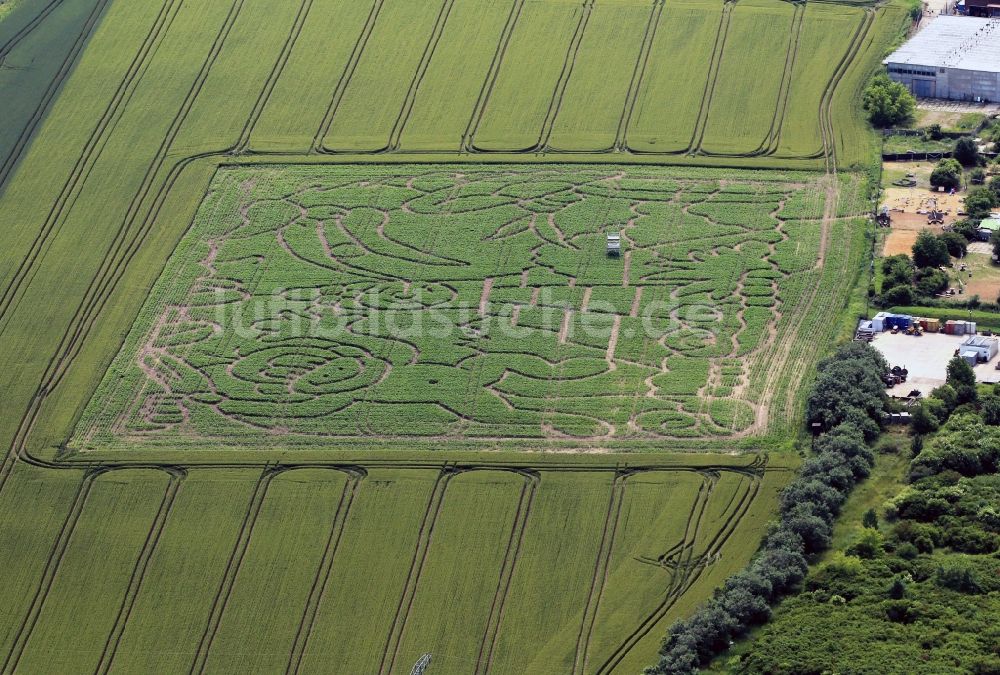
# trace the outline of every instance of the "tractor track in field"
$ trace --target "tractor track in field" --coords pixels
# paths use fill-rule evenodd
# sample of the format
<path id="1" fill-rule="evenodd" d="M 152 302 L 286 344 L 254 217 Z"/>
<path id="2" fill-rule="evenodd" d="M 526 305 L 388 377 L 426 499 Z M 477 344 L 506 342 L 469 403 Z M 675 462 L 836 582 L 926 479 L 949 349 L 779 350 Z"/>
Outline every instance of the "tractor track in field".
<path id="1" fill-rule="evenodd" d="M 205 628 L 197 646 L 193 662 L 189 670 L 190 675 L 203 673 L 206 667 L 211 646 L 219 626 L 238 574 L 250 544 L 254 530 L 271 482 L 280 472 L 269 467 L 265 467 L 256 483 L 249 503 L 237 535 L 234 547 L 227 561 L 219 587 L 212 602 Z"/>
<path id="2" fill-rule="evenodd" d="M 568 45 L 559 74 L 536 140 L 531 146 L 521 148 L 498 150 L 481 148 L 475 145 L 475 135 L 486 111 L 487 101 L 479 115 L 475 129 L 469 138 L 468 150 L 476 154 L 491 155 L 512 153 L 529 155 L 546 151 L 546 147 L 566 89 L 570 79 L 585 31 L 591 16 L 595 0 L 583 0 L 581 7 L 581 14 Z M 495 79 L 490 84 L 490 94 L 495 84 Z M 504 55 L 506 52 L 506 45 L 504 45 Z"/>
<path id="3" fill-rule="evenodd" d="M 0 45 L 0 65 L 4 60 L 15 47 L 37 29 L 54 10 L 65 2 L 65 0 L 50 0 L 36 15 L 9 38 L 8 41 Z"/>
<path id="4" fill-rule="evenodd" d="M 792 75 L 794 71 L 800 40 L 805 11 L 805 4 L 795 2 L 789 28 L 789 37 L 782 71 L 782 75 L 769 127 L 758 147 L 748 152 L 736 152 L 732 153 L 707 151 L 702 149 L 700 140 L 698 146 L 697 153 L 708 157 L 729 157 L 733 158 L 771 156 L 775 153 L 779 142 L 790 92 Z"/>
<path id="5" fill-rule="evenodd" d="M 797 63 L 798 53 L 801 43 L 802 28 L 806 11 L 805 5 L 796 4 L 793 11 L 792 26 L 788 51 L 776 107 L 768 137 L 761 148 L 762 154 L 772 155 L 777 152 L 789 103 L 790 94 L 792 87 L 792 78 Z"/>
<path id="6" fill-rule="evenodd" d="M 100 469 L 85 473 L 73 501 L 44 566 L 40 580 L 27 611 L 14 636 L 11 648 L 0 667 L 0 673 L 6 674 L 15 672 L 40 615 L 53 584 L 61 562 L 85 506 L 94 482 L 105 471 Z"/>
<path id="7" fill-rule="evenodd" d="M 361 59 L 386 0 L 374 0 L 372 7 L 353 48 L 347 63 L 332 93 L 331 101 L 324 115 L 319 128 L 314 137 L 310 151 L 312 154 L 325 152 L 325 139 L 329 132 L 336 114 L 342 102 L 347 89 Z"/>
<path id="8" fill-rule="evenodd" d="M 624 498 L 625 484 L 628 474 L 618 470 L 612 482 L 610 497 L 591 583 L 584 606 L 583 616 L 575 647 L 572 675 L 578 675 L 584 671 L 589 644 L 601 598 L 609 572 L 610 561 L 613 551 Z"/>
<path id="9" fill-rule="evenodd" d="M 548 148 L 555 122 L 561 109 L 563 99 L 575 66 L 581 45 L 592 14 L 595 0 L 583 0 L 581 15 L 572 37 L 548 108 L 540 131 L 539 140 L 534 149 L 543 151 Z"/>
<path id="10" fill-rule="evenodd" d="M 339 547 L 347 522 L 354 499 L 367 473 L 351 470 L 335 514 L 317 573 L 312 583 L 303 614 L 294 639 L 286 671 L 286 675 L 293 675 L 300 672 L 303 658 L 306 652 L 321 602 L 326 591 Z"/>
<path id="11" fill-rule="evenodd" d="M 714 47 L 706 79 L 706 83 L 693 134 L 685 153 L 690 154 L 696 153 L 700 150 L 710 112 L 713 95 L 726 45 L 734 2 L 728 0 L 724 5 L 720 19 Z"/>
<path id="12" fill-rule="evenodd" d="M 315 0 L 301 0 L 294 22 L 263 88 L 257 98 L 251 113 L 241 132 L 240 137 L 234 148 L 234 153 L 239 154 L 245 152 L 249 147 L 252 134 L 286 66 L 312 8 Z"/>
<path id="13" fill-rule="evenodd" d="M 188 115 L 243 7 L 245 0 L 234 0 L 181 107 L 175 115 L 152 164 L 147 170 L 138 192 L 133 198 L 110 249 L 104 255 L 97 273 L 90 281 L 84 295 L 60 341 L 57 351 L 49 361 L 42 382 L 22 420 L 15 438 L 15 447 L 22 445 L 46 394 L 58 385 L 83 343 L 120 280 L 125 268 L 145 239 L 172 187 L 185 167 L 203 157 L 218 156 L 217 152 L 187 157 L 174 164 L 163 183 L 154 193 L 153 184 L 166 159 L 171 146 Z M 134 231 L 143 204 L 151 194 L 153 199 L 138 230 Z M 9 472 L 6 461 L 0 468 L 0 491 Z M 161 16 L 176 1 L 166 0 Z"/>
<path id="14" fill-rule="evenodd" d="M 457 473 L 453 465 L 446 463 L 441 468 L 441 472 L 435 481 L 420 527 L 406 579 L 384 646 L 378 669 L 379 675 L 387 675 L 392 671 L 400 649 L 405 628 L 415 597 L 420 577 L 431 545 L 434 528 L 443 506 L 446 490 L 449 482 Z"/>
<path id="15" fill-rule="evenodd" d="M 186 476 L 186 471 L 172 467 L 166 469 L 169 479 L 164 496 L 145 541 L 129 580 L 129 584 L 108 638 L 101 653 L 95 675 L 106 675 L 111 669 L 120 644 L 140 591 L 151 560 L 155 553 L 164 529 L 171 513 L 177 495 Z"/>
<path id="16" fill-rule="evenodd" d="M 875 10 L 866 7 L 861 21 L 844 55 L 838 64 L 831 79 L 822 95 L 819 109 L 820 127 L 824 150 L 824 160 L 827 172 L 835 174 L 837 169 L 836 147 L 837 145 L 832 116 L 833 99 L 841 82 L 854 63 L 863 43 L 875 21 Z"/>
<path id="17" fill-rule="evenodd" d="M 677 559 L 677 571 L 686 570 L 691 556 L 691 551 L 696 541 L 701 522 L 710 499 L 713 488 L 717 481 L 712 479 L 711 472 L 701 472 L 703 481 L 692 504 L 687 518 L 685 522 L 685 529 L 680 543 L 671 548 L 672 556 Z M 641 631 L 641 625 L 612 655 L 596 672 L 603 672 L 607 662 L 617 658 L 623 658 L 639 639 L 630 639 Z M 672 597 L 678 584 L 675 573 L 667 592 L 667 598 Z M 584 671 L 590 662 L 589 643 L 584 662 Z M 661 558 L 666 559 L 668 554 L 665 553 Z"/>
<path id="18" fill-rule="evenodd" d="M 520 495 L 509 540 L 505 551 L 497 586 L 491 605 L 485 633 L 482 640 L 476 662 L 475 675 L 486 675 L 492 668 L 494 661 L 494 655 L 505 613 L 506 603 L 511 587 L 533 504 L 541 479 L 537 472 L 522 472 L 525 482 Z"/>
<path id="19" fill-rule="evenodd" d="M 653 4 L 649 19 L 645 28 L 638 58 L 631 77 L 624 107 L 619 121 L 614 144 L 612 150 L 616 152 L 626 152 L 628 148 L 627 135 L 638 99 L 639 93 L 649 64 L 650 56 L 665 5 L 665 0 L 653 0 Z"/>
<path id="20" fill-rule="evenodd" d="M 76 64 L 84 46 L 96 28 L 105 9 L 110 4 L 110 0 L 98 0 L 76 37 L 70 49 L 53 78 L 49 83 L 39 102 L 8 154 L 0 163 L 0 195 L 18 163 L 66 79 Z M 64 0 L 52 0 L 29 24 L 24 27 L 0 48 L 0 66 L 4 63 L 7 57 L 18 45 L 41 25 L 51 12 L 64 2 Z"/>
<path id="21" fill-rule="evenodd" d="M 82 151 L 25 256 L 15 270 L 14 274 L 0 295 L 0 336 L 5 331 L 9 314 L 19 297 L 27 279 L 34 274 L 34 269 L 54 231 L 58 229 L 79 195 L 84 182 L 99 159 L 106 144 L 118 121 L 124 113 L 133 94 L 140 82 L 158 45 L 167 32 L 176 14 L 173 10 L 184 0 L 164 0 L 161 9 L 108 105 L 99 119 L 94 130 L 89 135 Z"/>
<path id="22" fill-rule="evenodd" d="M 686 563 L 677 565 L 675 574 L 683 570 L 680 580 L 672 580 L 671 585 L 663 599 L 629 636 L 618 645 L 612 653 L 595 672 L 599 674 L 611 673 L 625 657 L 666 615 L 675 604 L 698 580 L 707 564 L 711 564 L 719 554 L 749 510 L 759 494 L 761 483 L 760 479 L 766 466 L 766 462 L 759 465 L 759 474 L 755 471 L 747 475 L 747 486 L 740 494 L 739 501 L 730 514 L 730 508 L 737 497 L 735 492 L 724 512 L 729 514 L 722 526 L 705 545 L 705 550 L 698 561 L 693 562 L 694 548 L 697 542 L 698 532 L 701 528 L 701 518 L 708 503 L 707 498 L 699 514 L 695 535 L 687 549 L 689 551 Z"/>
<path id="23" fill-rule="evenodd" d="M 514 0 L 511 10 L 500 36 L 497 47 L 476 101 L 470 118 L 462 137 L 460 147 L 461 152 L 477 152 L 473 144 L 473 139 L 484 116 L 498 78 L 502 63 L 523 9 L 526 0 Z"/>
<path id="24" fill-rule="evenodd" d="M 444 0 L 435 22 L 428 42 L 424 49 L 415 74 L 404 98 L 400 112 L 395 121 L 388 140 L 385 150 L 389 152 L 394 152 L 400 150 L 400 140 L 411 115 L 418 92 L 446 27 L 449 16 L 455 4 L 455 0 Z"/>
<path id="25" fill-rule="evenodd" d="M 47 394 L 59 383 L 82 346 L 83 342 L 120 279 L 125 267 L 145 239 L 168 194 L 184 168 L 201 158 L 215 156 L 219 153 L 204 153 L 177 162 L 156 195 L 139 232 L 134 233 L 126 249 L 124 258 L 119 257 L 112 270 L 114 274 L 108 278 L 111 254 L 120 251 L 130 224 L 137 216 L 137 202 L 141 201 L 139 194 L 133 200 L 130 213 L 120 227 L 113 247 L 104 257 L 97 273 L 90 281 L 86 294 L 74 314 L 60 342 L 59 348 L 49 361 L 42 382 L 22 418 L 9 454 L 0 467 L 0 491 L 10 473 L 12 455 L 20 453 Z M 208 73 L 210 65 L 221 50 L 221 44 L 231 28 L 244 0 L 235 0 L 198 78 L 189 91 L 186 107 L 188 112 Z M 157 171 L 151 166 L 146 176 L 146 194 L 151 188 L 151 182 Z M 184 108 L 176 117 L 172 129 L 176 133 L 186 112 Z M 160 154 L 161 164 L 166 155 L 165 151 Z M 91 293 L 98 283 L 98 292 Z M 161 148 L 169 144 L 166 138 Z"/>
<path id="26" fill-rule="evenodd" d="M 135 470 L 128 466 L 101 467 L 90 470 L 83 477 L 73 501 L 44 566 L 41 578 L 31 603 L 16 633 L 11 649 L 0 668 L 0 673 L 12 673 L 16 672 L 56 579 L 64 556 L 70 544 L 95 482 L 99 477 L 121 470 Z M 155 550 L 186 472 L 171 466 L 143 468 L 166 472 L 169 478 L 164 494 L 142 548 L 139 553 L 113 627 L 101 656 L 97 672 L 104 673 L 110 667 L 113 654 L 112 646 L 116 649 L 141 585 L 150 560 Z"/>

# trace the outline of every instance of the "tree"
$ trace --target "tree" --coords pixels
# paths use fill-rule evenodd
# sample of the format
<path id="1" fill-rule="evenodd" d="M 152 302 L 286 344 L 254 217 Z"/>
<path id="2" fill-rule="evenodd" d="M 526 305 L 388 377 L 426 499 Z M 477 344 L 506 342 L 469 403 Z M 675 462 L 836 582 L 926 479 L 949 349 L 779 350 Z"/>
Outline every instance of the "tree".
<path id="1" fill-rule="evenodd" d="M 900 285 L 889 289 L 882 294 L 881 303 L 886 306 L 906 306 L 912 304 L 915 300 L 914 292 L 911 286 L 907 285 Z"/>
<path id="2" fill-rule="evenodd" d="M 988 187 L 1000 200 L 1000 176 L 995 176 L 989 180 Z"/>
<path id="3" fill-rule="evenodd" d="M 960 592 L 972 594 L 981 592 L 982 588 L 975 572 L 967 563 L 961 560 L 956 560 L 942 565 L 938 569 L 935 580 L 939 586 Z"/>
<path id="4" fill-rule="evenodd" d="M 822 517 L 812 513 L 807 504 L 800 504 L 795 509 L 786 513 L 783 519 L 785 526 L 802 539 L 807 553 L 815 553 L 826 549 L 829 545 L 832 529 L 831 524 Z"/>
<path id="5" fill-rule="evenodd" d="M 978 228 L 977 224 L 968 219 L 963 219 L 955 222 L 952 226 L 953 232 L 957 233 L 964 237 L 968 241 L 974 241 L 978 240 Z"/>
<path id="6" fill-rule="evenodd" d="M 957 393 L 953 387 L 949 384 L 944 384 L 934 389 L 930 395 L 933 398 L 941 401 L 943 405 L 947 415 L 950 415 L 959 404 Z"/>
<path id="7" fill-rule="evenodd" d="M 993 255 L 1000 259 L 1000 230 L 996 231 L 993 231 L 990 237 L 990 242 L 992 246 L 993 251 Z"/>
<path id="8" fill-rule="evenodd" d="M 864 559 L 873 559 L 878 557 L 884 552 L 883 543 L 883 536 L 877 529 L 865 528 L 854 542 L 847 548 L 846 553 L 853 556 Z"/>
<path id="9" fill-rule="evenodd" d="M 918 268 L 937 267 L 950 264 L 950 258 L 946 244 L 940 239 L 925 229 L 919 233 L 916 241 L 912 248 L 912 258 L 914 263 Z"/>
<path id="10" fill-rule="evenodd" d="M 962 357 L 953 357 L 949 362 L 947 366 L 947 384 L 953 387 L 957 392 L 959 386 L 975 386 L 976 382 L 976 376 L 971 366 Z"/>
<path id="11" fill-rule="evenodd" d="M 986 180 L 986 174 L 985 170 L 981 167 L 977 167 L 970 171 L 969 176 L 969 182 L 974 185 L 984 185 Z"/>
<path id="12" fill-rule="evenodd" d="M 974 403 L 979 399 L 976 387 L 976 377 L 974 371 L 965 360 L 960 357 L 953 357 L 949 362 L 947 368 L 947 384 L 954 389 L 958 404 Z"/>
<path id="13" fill-rule="evenodd" d="M 930 185 L 934 188 L 942 187 L 947 190 L 953 189 L 957 189 L 961 186 L 962 178 L 962 167 L 955 159 L 942 159 L 935 167 L 930 176 Z"/>
<path id="14" fill-rule="evenodd" d="M 878 517 L 874 508 L 870 508 L 863 513 L 862 521 L 863 527 L 871 529 L 878 529 Z"/>
<path id="15" fill-rule="evenodd" d="M 913 432 L 920 435 L 934 432 L 938 429 L 940 422 L 929 410 L 926 402 L 923 402 L 915 407 L 914 411 L 911 416 L 911 425 Z"/>
<path id="16" fill-rule="evenodd" d="M 964 235 L 954 232 L 945 232 L 940 235 L 940 239 L 944 242 L 950 255 L 957 258 L 963 257 L 966 255 L 968 247 L 968 241 Z"/>
<path id="17" fill-rule="evenodd" d="M 908 285 L 912 283 L 914 274 L 914 266 L 908 255 L 903 254 L 899 254 L 884 258 L 882 262 L 883 282 L 883 288 L 891 288 L 901 285 Z"/>
<path id="18" fill-rule="evenodd" d="M 924 137 L 928 140 L 935 141 L 940 140 L 943 136 L 942 128 L 940 124 L 934 123 L 925 128 L 924 133 Z"/>
<path id="19" fill-rule="evenodd" d="M 916 105 L 915 99 L 906 87 L 900 83 L 894 82 L 885 74 L 881 73 L 873 78 L 863 93 L 863 105 L 868 114 L 870 122 L 877 127 L 890 127 L 908 121 L 912 118 Z"/>
<path id="20" fill-rule="evenodd" d="M 962 165 L 968 167 L 977 166 L 981 159 L 977 145 L 974 139 L 970 137 L 961 137 L 956 143 L 953 153 L 953 157 Z"/>
<path id="21" fill-rule="evenodd" d="M 982 416 L 985 423 L 992 426 L 996 426 L 1000 425 L 1000 397 L 990 395 L 983 398 L 982 403 Z"/>
<path id="22" fill-rule="evenodd" d="M 929 267 L 921 269 L 917 272 L 915 286 L 918 293 L 923 296 L 932 297 L 942 292 L 948 288 L 949 283 L 949 279 L 948 275 L 938 269 Z"/>
<path id="23" fill-rule="evenodd" d="M 970 191 L 965 198 L 965 210 L 969 218 L 975 221 L 981 220 L 989 216 L 993 208 L 997 206 L 1000 201 L 995 193 L 991 190 L 987 188 L 977 188 Z"/>

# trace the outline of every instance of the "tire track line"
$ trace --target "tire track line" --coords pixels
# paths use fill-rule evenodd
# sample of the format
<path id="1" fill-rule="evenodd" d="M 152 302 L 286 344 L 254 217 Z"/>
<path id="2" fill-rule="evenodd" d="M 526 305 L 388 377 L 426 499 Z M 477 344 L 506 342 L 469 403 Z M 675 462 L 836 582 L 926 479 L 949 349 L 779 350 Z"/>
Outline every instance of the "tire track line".
<path id="1" fill-rule="evenodd" d="M 404 586 L 387 638 L 378 669 L 379 675 L 388 675 L 394 667 L 402 641 L 403 635 L 415 597 L 422 570 L 427 558 L 432 541 L 433 530 L 442 509 L 447 486 L 450 481 L 457 473 L 454 466 L 446 463 L 443 467 L 433 487 L 418 534 L 418 539 Z"/>
<path id="2" fill-rule="evenodd" d="M 825 152 L 825 161 L 827 173 L 835 173 L 837 169 L 836 156 L 836 142 L 832 116 L 832 110 L 833 100 L 840 83 L 852 66 L 875 20 L 875 11 L 867 7 L 861 22 L 853 37 L 846 54 L 839 64 L 824 93 L 820 105 L 820 126 Z"/>
<path id="3" fill-rule="evenodd" d="M 627 131 L 632 119 L 646 71 L 648 67 L 652 48 L 665 5 L 665 0 L 654 0 L 649 20 L 645 29 L 638 58 L 632 74 L 623 111 L 618 124 L 613 150 L 617 152 L 624 152 L 628 150 L 627 141 Z"/>
<path id="4" fill-rule="evenodd" d="M 501 568 L 501 572 L 491 605 L 487 626 L 476 661 L 475 675 L 484 675 L 492 669 L 495 651 L 505 613 L 506 603 L 512 583 L 536 493 L 540 483 L 540 477 L 536 474 L 526 474 L 509 540 Z"/>
<path id="5" fill-rule="evenodd" d="M 302 661 L 307 649 L 319 608 L 327 588 L 331 572 L 344 532 L 353 502 L 365 474 L 361 472 L 354 472 L 349 478 L 333 519 L 329 537 L 310 591 L 302 618 L 294 639 L 286 674 L 290 675 L 299 673 L 302 665 Z"/>
<path id="6" fill-rule="evenodd" d="M 63 4 L 64 0 L 51 0 L 45 7 L 20 29 L 5 43 L 0 48 L 0 65 L 2 65 L 3 61 L 15 47 L 43 23 L 46 18 L 59 6 Z"/>
<path id="7" fill-rule="evenodd" d="M 341 75 L 333 92 L 331 102 L 316 133 L 309 154 L 327 153 L 324 142 L 350 82 L 371 36 L 386 0 L 375 0 L 360 34 L 353 48 L 344 71 Z"/>
<path id="8" fill-rule="evenodd" d="M 302 0 L 294 22 L 262 91 L 259 94 L 249 118 L 245 124 L 235 148 L 237 154 L 244 152 L 248 149 L 253 132 L 287 64 L 311 10 L 314 0 Z"/>
<path id="9" fill-rule="evenodd" d="M 712 99 L 725 49 L 734 2 L 727 0 L 723 7 L 709 70 L 696 124 L 689 147 L 686 152 L 690 155 L 700 152 L 711 107 Z"/>
<path id="10" fill-rule="evenodd" d="M 748 486 L 743 489 L 738 506 L 707 545 L 700 561 L 692 562 L 699 535 L 703 527 L 703 519 L 717 479 L 708 480 L 703 486 L 704 498 L 700 494 L 692 510 L 682 545 L 678 549 L 680 556 L 686 556 L 686 560 L 677 564 L 674 576 L 662 601 L 614 651 L 595 672 L 601 674 L 612 672 L 636 645 L 652 630 L 695 583 L 704 571 L 706 563 L 720 551 L 748 511 L 759 490 L 760 483 L 759 476 L 749 476 Z M 689 536 L 691 522 L 694 521 L 694 533 Z"/>
<path id="11" fill-rule="evenodd" d="M 87 18 L 62 63 L 40 98 L 38 103 L 8 154 L 0 163 L 0 195 L 8 179 L 19 162 L 30 141 L 48 110 L 57 93 L 75 65 L 84 45 L 98 24 L 98 20 L 109 3 L 109 0 L 99 0 Z M 2 66 L 8 55 L 26 38 L 38 28 L 55 8 L 62 4 L 64 0 L 54 0 L 6 43 L 0 49 L 0 66 Z"/>
<path id="12" fill-rule="evenodd" d="M 625 482 L 629 474 L 622 472 L 619 468 L 612 483 L 611 493 L 591 584 L 584 608 L 583 618 L 577 640 L 572 671 L 572 675 L 582 675 L 585 669 L 589 645 L 600 602 L 609 573 L 610 561 L 613 551 L 624 498 Z"/>
<path id="13" fill-rule="evenodd" d="M 176 16 L 176 11 L 170 12 L 185 0 L 165 0 L 143 42 L 111 100 L 88 137 L 82 151 L 27 253 L 18 266 L 13 276 L 0 296 L 0 336 L 4 332 L 12 304 L 21 291 L 26 278 L 33 270 L 53 232 L 59 227 L 78 196 L 88 175 L 99 158 L 117 122 L 123 114 L 149 64 L 149 60 Z M 5 180 L 13 166 L 9 160 L 0 171 L 0 185 Z M 92 15 L 92 20 L 96 25 L 97 15 Z M 103 0 L 102 9 L 109 1 Z M 24 137 L 24 146 L 28 139 Z"/>
<path id="14" fill-rule="evenodd" d="M 220 585 L 213 600 L 206 626 L 198 645 L 189 674 L 204 673 L 209 653 L 241 566 L 247 551 L 270 484 L 282 471 L 265 466 L 256 484 L 238 534 L 237 539 L 226 565 Z"/>
<path id="15" fill-rule="evenodd" d="M 154 193 L 155 178 L 166 161 L 170 149 L 193 106 L 244 5 L 246 0 L 234 0 L 207 57 L 189 91 L 181 108 L 176 115 L 152 163 L 147 170 L 142 183 L 117 231 L 113 244 L 104 257 L 97 273 L 91 281 L 81 302 L 76 310 L 46 371 L 40 393 L 51 391 L 59 383 L 82 346 L 83 341 L 116 287 L 126 266 L 144 240 L 181 169 L 202 156 L 193 156 L 175 164 L 164 184 Z M 153 194 L 153 202 L 139 228 L 134 229 L 144 202 Z M 217 153 L 205 153 L 209 157 Z"/>
<path id="16" fill-rule="evenodd" d="M 584 0 L 581 15 L 571 39 L 555 89 L 544 119 L 537 144 L 532 150 L 543 150 L 548 147 L 554 124 L 559 113 L 566 90 L 574 69 L 577 57 L 588 25 L 593 12 L 594 0 Z"/>
<path id="17" fill-rule="evenodd" d="M 505 56 L 522 11 L 525 0 L 514 0 L 489 69 L 474 106 L 470 119 L 462 136 L 460 147 L 460 152 L 475 152 L 473 139 L 484 116 L 499 74 L 503 59 Z"/>
<path id="18" fill-rule="evenodd" d="M 164 496 L 131 575 L 129 583 L 113 627 L 102 652 L 94 675 L 107 675 L 112 666 L 123 635 L 133 610 L 151 560 L 156 550 L 178 493 L 186 476 L 186 471 L 171 468 L 166 470 L 170 477 Z"/>
<path id="19" fill-rule="evenodd" d="M 764 141 L 759 149 L 761 154 L 772 155 L 777 151 L 789 102 L 793 76 L 801 40 L 801 34 L 806 10 L 804 4 L 796 4 L 794 8 L 788 50 L 774 115 L 768 137 Z"/>
<path id="20" fill-rule="evenodd" d="M 11 673 L 15 672 L 47 599 L 64 556 L 93 486 L 94 480 L 106 471 L 100 469 L 86 473 L 82 480 L 66 518 L 57 536 L 43 569 L 42 575 L 28 610 L 16 633 L 11 649 L 0 668 L 0 673 Z"/>
<path id="21" fill-rule="evenodd" d="M 431 32 L 429 40 L 425 47 L 414 77 L 404 98 L 403 105 L 391 131 L 386 150 L 393 152 L 400 150 L 400 140 L 406 125 L 411 115 L 419 88 L 422 83 L 434 54 L 446 27 L 448 19 L 456 0 L 444 0 Z"/>

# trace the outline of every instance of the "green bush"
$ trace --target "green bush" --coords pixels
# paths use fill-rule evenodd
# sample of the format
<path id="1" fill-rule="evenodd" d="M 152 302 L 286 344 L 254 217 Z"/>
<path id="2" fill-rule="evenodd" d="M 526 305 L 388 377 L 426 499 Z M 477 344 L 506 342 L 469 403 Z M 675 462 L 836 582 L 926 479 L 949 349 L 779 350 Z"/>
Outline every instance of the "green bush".
<path id="1" fill-rule="evenodd" d="M 983 591 L 982 586 L 974 569 L 962 561 L 953 560 L 943 564 L 939 567 L 935 576 L 935 581 L 939 586 L 962 593 L 975 594 Z"/>
<path id="2" fill-rule="evenodd" d="M 885 73 L 880 73 L 873 78 L 863 93 L 863 107 L 867 111 L 870 121 L 874 126 L 882 128 L 894 126 L 910 121 L 913 117 L 916 106 L 916 100 L 905 86 L 891 80 Z"/>
<path id="3" fill-rule="evenodd" d="M 960 163 L 953 159 L 943 159 L 936 165 L 931 174 L 930 179 L 930 185 L 934 188 L 956 189 L 961 186 L 962 178 L 962 167 Z"/>
<path id="4" fill-rule="evenodd" d="M 950 257 L 947 246 L 943 240 L 924 229 L 918 235 L 917 239 L 912 248 L 912 258 L 916 268 L 937 267 L 950 264 Z"/>

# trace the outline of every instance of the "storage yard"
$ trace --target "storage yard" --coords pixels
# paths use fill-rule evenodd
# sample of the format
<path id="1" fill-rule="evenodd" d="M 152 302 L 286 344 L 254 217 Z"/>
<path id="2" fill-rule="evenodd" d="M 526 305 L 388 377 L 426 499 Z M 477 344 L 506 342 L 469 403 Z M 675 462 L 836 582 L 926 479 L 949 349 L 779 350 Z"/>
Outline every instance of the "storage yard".
<path id="1" fill-rule="evenodd" d="M 1000 361 L 997 357 L 1000 341 L 991 335 L 978 335 L 976 322 L 956 320 L 943 321 L 881 312 L 870 320 L 859 323 L 858 338 L 867 340 L 884 355 L 891 368 L 896 366 L 905 371 L 905 381 L 894 384 L 887 390 L 891 396 L 905 398 L 915 390 L 926 396 L 937 387 L 945 383 L 947 364 L 954 356 L 962 356 L 973 368 L 978 381 L 984 383 L 1000 383 Z"/>

